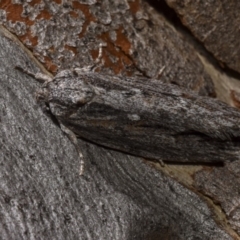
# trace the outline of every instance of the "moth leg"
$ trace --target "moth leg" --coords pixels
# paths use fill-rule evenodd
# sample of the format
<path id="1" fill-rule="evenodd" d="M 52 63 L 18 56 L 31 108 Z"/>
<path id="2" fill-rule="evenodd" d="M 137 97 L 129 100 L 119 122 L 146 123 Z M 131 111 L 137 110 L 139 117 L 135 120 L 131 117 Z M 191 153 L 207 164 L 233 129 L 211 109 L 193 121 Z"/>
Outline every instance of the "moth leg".
<path id="1" fill-rule="evenodd" d="M 162 159 L 160 159 L 158 160 L 161 166 L 161 167 L 165 167 L 165 164 Z"/>
<path id="2" fill-rule="evenodd" d="M 78 146 L 78 143 L 76 135 L 69 129 L 62 124 L 60 122 L 60 126 L 63 132 L 67 135 L 70 140 L 74 145 L 78 153 L 80 161 L 80 164 L 79 175 L 83 175 L 84 169 L 84 159 L 83 155 Z"/>
<path id="3" fill-rule="evenodd" d="M 83 74 L 81 73 L 93 71 L 98 67 L 103 65 L 102 60 L 101 62 L 102 56 L 102 48 L 106 46 L 107 45 L 103 45 L 101 42 L 99 45 L 99 51 L 98 56 L 94 63 L 94 64 L 87 66 L 83 68 L 74 68 L 74 72 L 78 75 Z"/>
<path id="4" fill-rule="evenodd" d="M 162 75 L 166 67 L 165 65 L 164 65 L 153 78 L 154 79 L 160 78 Z"/>
<path id="5" fill-rule="evenodd" d="M 36 73 L 33 73 L 30 71 L 21 67 L 22 66 L 16 66 L 15 68 L 29 75 L 30 76 L 34 77 L 38 82 L 43 83 L 47 83 L 53 80 L 53 78 L 45 74 L 39 72 L 35 74 Z"/>

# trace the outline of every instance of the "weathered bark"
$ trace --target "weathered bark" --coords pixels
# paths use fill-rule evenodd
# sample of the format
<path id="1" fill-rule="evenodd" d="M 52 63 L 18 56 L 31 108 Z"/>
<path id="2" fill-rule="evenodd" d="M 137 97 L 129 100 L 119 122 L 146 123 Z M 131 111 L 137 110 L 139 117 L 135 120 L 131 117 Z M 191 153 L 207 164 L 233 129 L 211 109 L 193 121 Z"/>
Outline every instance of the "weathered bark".
<path id="1" fill-rule="evenodd" d="M 80 142 L 87 166 L 83 178 L 78 175 L 79 162 L 76 150 L 52 120 L 45 116 L 35 102 L 34 95 L 36 85 L 29 77 L 14 70 L 15 64 L 28 62 L 31 67 L 32 62 L 16 44 L 4 37 L 1 32 L 1 65 L 1 169 L 0 173 L 1 193 L 1 222 L 0 229 L 2 239 L 96 239 L 145 239 L 155 233 L 161 238 L 168 236 L 174 238 L 185 239 L 189 237 L 197 237 L 202 238 L 210 236 L 214 238 L 231 239 L 229 235 L 223 232 L 212 219 L 211 213 L 199 197 L 170 178 L 148 166 L 139 158 L 130 157 L 124 154 L 104 149 L 88 143 Z"/>
<path id="2" fill-rule="evenodd" d="M 17 64 L 37 72 L 37 62 L 26 53 L 23 46 L 15 45 L 16 40 L 4 37 L 1 30 L 0 47 L 1 74 L 0 101 L 1 132 L 0 204 L 0 232 L 3 239 L 170 239 L 237 239 L 238 237 L 231 227 L 239 231 L 236 220 L 237 214 L 238 191 L 234 187 L 238 184 L 237 171 L 239 163 L 235 162 L 224 167 L 212 166 L 213 167 L 167 166 L 163 168 L 153 164 L 147 165 L 147 161 L 118 152 L 113 151 L 79 140 L 79 144 L 84 154 L 86 165 L 84 176 L 78 176 L 79 162 L 75 148 L 52 119 L 44 115 L 34 99 L 34 93 L 37 88 L 36 83 L 26 75 L 14 70 Z M 215 95 L 209 74 L 214 78 L 214 74 L 208 73 L 198 57 L 197 51 L 186 38 L 173 29 L 169 22 L 146 4 L 143 6 L 140 1 L 127 2 L 123 1 L 100 1 L 96 5 L 95 1 L 74 1 L 72 7 L 50 3 L 42 9 L 36 10 L 36 4 L 32 12 L 27 15 L 28 2 L 24 3 L 24 15 L 22 5 L 8 4 L 6 12 L 1 2 L 1 18 L 5 26 L 16 34 L 52 72 L 59 68 L 63 69 L 74 66 L 83 66 L 92 62 L 97 55 L 99 42 L 106 42 L 107 46 L 104 50 L 103 57 L 105 64 L 101 71 L 130 74 L 135 75 L 141 73 L 148 76 L 154 76 L 164 64 L 166 68 L 161 77 L 162 82 L 173 82 L 204 95 Z M 215 69 L 217 76 L 221 78 L 219 69 Z M 185 187 L 170 177 L 184 183 Z M 209 178 L 208 185 L 203 184 Z M 235 200 L 229 202 L 230 197 Z"/>
<path id="3" fill-rule="evenodd" d="M 180 18 L 183 24 L 189 28 L 196 38 L 200 40 L 204 45 L 208 51 L 212 53 L 217 60 L 221 63 L 234 70 L 240 73 L 240 51 L 239 40 L 240 36 L 239 31 L 239 25 L 240 17 L 239 13 L 240 9 L 240 2 L 236 0 L 199 1 L 179 0 L 166 0 L 170 7 L 171 7 L 176 11 Z"/>
<path id="4" fill-rule="evenodd" d="M 32 9 L 31 4 L 26 2 L 23 4 L 9 4 L 0 14 L 3 24 L 17 36 L 50 71 L 53 72 L 59 69 L 65 69 L 77 66 L 83 67 L 92 63 L 92 59 L 97 57 L 99 45 L 100 41 L 107 45 L 103 51 L 104 67 L 101 68 L 101 72 L 107 72 L 131 75 L 143 74 L 150 77 L 156 76 L 161 68 L 165 65 L 165 69 L 161 77 L 161 81 L 174 83 L 196 91 L 203 95 L 214 95 L 215 93 L 211 79 L 203 67 L 202 63 L 189 42 L 182 38 L 181 34 L 174 30 L 165 18 L 145 3 L 140 1 L 125 1 L 121 0 L 111 1 L 98 1 L 89 0 L 85 1 L 70 1 L 66 4 L 57 4 L 53 1 L 37 3 Z M 10 6 L 15 7 L 12 11 Z M 44 7 L 41 10 L 41 3 Z"/>

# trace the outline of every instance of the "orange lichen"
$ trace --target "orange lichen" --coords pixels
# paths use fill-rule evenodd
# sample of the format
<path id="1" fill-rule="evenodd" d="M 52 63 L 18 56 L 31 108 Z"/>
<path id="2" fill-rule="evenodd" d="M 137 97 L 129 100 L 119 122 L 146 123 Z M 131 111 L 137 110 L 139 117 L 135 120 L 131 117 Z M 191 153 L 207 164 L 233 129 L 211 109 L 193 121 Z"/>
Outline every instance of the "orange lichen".
<path id="1" fill-rule="evenodd" d="M 122 52 L 123 50 L 126 54 L 130 54 L 129 53 L 131 47 L 131 44 L 124 33 L 123 34 L 124 29 L 122 27 L 118 29 L 117 32 L 117 39 L 115 43 L 116 45 L 122 49 Z"/>
<path id="2" fill-rule="evenodd" d="M 30 40 L 31 46 L 28 45 L 27 47 L 30 49 L 33 49 L 33 47 L 38 45 L 38 37 L 36 36 L 32 36 L 31 31 L 30 29 L 27 29 L 26 34 L 25 34 L 22 36 L 17 36 L 22 43 L 24 43 L 28 40 L 29 42 Z"/>
<path id="3" fill-rule="evenodd" d="M 62 0 L 53 0 L 55 3 L 60 4 L 62 3 Z"/>
<path id="4" fill-rule="evenodd" d="M 23 5 L 21 4 L 14 4 L 10 1 L 12 0 L 4 0 L 0 2 L 0 9 L 2 9 L 6 11 L 7 13 L 7 20 L 11 20 L 13 22 L 18 22 L 16 21 L 23 22 L 28 26 L 30 26 L 34 24 L 34 21 L 31 20 L 27 17 L 22 17 L 21 15 L 23 11 Z M 50 19 L 51 17 L 51 15 L 45 8 L 37 17 L 36 19 L 42 19 L 40 18 L 46 19 Z M 29 3 L 32 7 L 33 6 L 40 3 L 42 1 L 38 0 L 33 0 L 33 1 Z"/>
<path id="5" fill-rule="evenodd" d="M 114 42 L 110 37 L 108 32 L 103 33 L 98 37 L 109 45 L 103 50 L 103 57 L 106 67 L 110 67 L 117 74 L 122 71 L 126 67 L 123 65 L 132 65 L 132 60 L 130 54 L 131 44 L 127 37 L 124 33 L 124 29 L 125 28 L 121 27 L 116 30 L 116 39 Z M 7 20 L 13 22 L 20 21 L 25 23 L 27 28 L 26 33 L 22 36 L 18 36 L 22 42 L 30 41 L 31 46 L 27 46 L 28 48 L 33 49 L 38 45 L 38 36 L 32 36 L 30 28 L 36 21 L 32 21 L 27 17 L 22 17 L 21 15 L 23 11 L 23 4 L 12 4 L 11 0 L 3 0 L 0 4 L 0 8 L 6 10 L 7 14 Z M 85 16 L 85 21 L 82 27 L 82 30 L 78 37 L 81 38 L 85 35 L 87 28 L 91 22 L 96 22 L 97 20 L 94 16 L 89 10 L 89 5 L 82 4 L 77 1 L 73 1 L 72 4 L 73 10 L 69 12 L 70 16 L 78 19 L 79 15 L 77 11 L 79 9 Z M 35 19 L 45 19 L 49 20 L 52 16 L 50 12 L 45 7 L 38 15 Z M 45 64 L 46 68 L 52 72 L 56 72 L 57 67 L 52 61 L 49 57 L 45 57 Z M 139 0 L 129 3 L 131 11 L 135 13 L 139 8 Z M 77 48 L 71 46 L 65 45 L 65 49 L 71 51 L 75 54 L 77 54 Z M 41 2 L 41 0 L 34 0 L 29 4 L 33 7 Z M 94 59 L 96 59 L 98 55 L 98 50 L 93 50 L 91 53 Z M 113 63 L 110 56 L 113 56 L 117 61 Z M 60 4 L 63 2 L 60 0 L 55 0 L 56 4 Z"/>
<path id="6" fill-rule="evenodd" d="M 48 20 L 51 19 L 52 16 L 51 15 L 46 9 L 43 9 L 40 13 L 36 18 L 37 19 L 44 19 Z"/>
<path id="7" fill-rule="evenodd" d="M 96 21 L 95 17 L 89 12 L 89 7 L 86 5 L 82 4 L 77 1 L 73 1 L 72 3 L 73 9 L 77 9 L 81 10 L 84 14 L 87 20 L 88 19 L 90 21 Z"/>
<path id="8" fill-rule="evenodd" d="M 77 54 L 77 50 L 76 47 L 68 46 L 70 45 L 65 45 L 64 48 L 71 51 L 76 55 Z"/>
<path id="9" fill-rule="evenodd" d="M 37 5 L 35 4 L 40 4 L 41 2 L 41 0 L 31 0 L 33 1 L 27 3 L 31 6 Z"/>
<path id="10" fill-rule="evenodd" d="M 96 19 L 89 11 L 89 7 L 86 5 L 80 3 L 76 1 L 73 1 L 72 3 L 73 9 L 78 9 L 82 11 L 85 16 L 86 21 L 85 22 L 82 28 L 82 32 L 79 34 L 79 38 L 82 38 L 80 37 L 84 36 L 84 34 L 86 30 L 87 27 L 91 21 L 96 21 Z"/>
<path id="11" fill-rule="evenodd" d="M 23 6 L 18 4 L 14 4 L 10 1 L 12 0 L 4 0 L 0 2 L 0 9 L 2 9 L 6 11 L 7 13 L 7 20 L 11 20 L 13 23 L 18 21 L 21 22 L 25 22 L 26 25 L 32 25 L 33 23 L 34 22 L 26 18 L 21 16 L 21 15 L 23 11 Z"/>
<path id="12" fill-rule="evenodd" d="M 58 67 L 54 64 L 53 64 L 51 59 L 49 57 L 45 56 L 44 59 L 45 64 L 44 62 L 44 64 L 47 70 L 51 72 L 52 73 L 56 73 L 58 69 Z"/>
<path id="13" fill-rule="evenodd" d="M 30 33 L 28 36 L 29 41 L 31 42 L 32 46 L 33 47 L 38 45 L 38 37 L 36 36 L 33 37 Z"/>
<path id="14" fill-rule="evenodd" d="M 136 14 L 136 13 L 140 8 L 140 4 L 139 0 L 136 0 L 132 2 L 128 2 L 128 3 L 130 7 L 130 11 L 133 13 L 131 14 Z"/>
<path id="15" fill-rule="evenodd" d="M 78 13 L 74 11 L 71 11 L 68 13 L 72 16 L 70 17 L 76 18 L 80 15 Z"/>
<path id="16" fill-rule="evenodd" d="M 105 66 L 111 68 L 117 74 L 122 71 L 125 68 L 123 64 L 124 63 L 131 66 L 132 62 L 132 61 L 129 55 L 129 51 L 131 46 L 131 44 L 124 34 L 122 34 L 123 29 L 121 26 L 121 28 L 117 30 L 117 40 L 113 43 L 111 39 L 110 40 L 109 33 L 103 33 L 100 37 L 103 41 L 108 43 L 107 48 L 104 48 L 103 53 L 103 57 L 105 64 Z M 105 54 L 106 51 L 110 53 L 110 54 L 118 59 L 117 62 L 113 63 L 110 59 L 107 54 Z M 97 49 L 96 51 L 92 51 L 92 54 L 93 58 L 97 58 L 98 54 L 98 53 Z M 120 48 L 123 51 L 117 51 L 116 46 Z"/>

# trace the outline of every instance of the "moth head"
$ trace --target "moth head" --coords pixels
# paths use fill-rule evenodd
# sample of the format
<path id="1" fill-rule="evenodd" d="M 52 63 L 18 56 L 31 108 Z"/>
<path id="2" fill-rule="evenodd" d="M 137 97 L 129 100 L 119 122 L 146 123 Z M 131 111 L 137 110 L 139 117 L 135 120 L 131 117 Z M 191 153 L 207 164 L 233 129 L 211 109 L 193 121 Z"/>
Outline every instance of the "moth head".
<path id="1" fill-rule="evenodd" d="M 50 84 L 49 87 L 49 94 L 48 99 L 50 108 L 53 114 L 57 116 L 62 115 L 68 115 L 68 114 L 73 112 L 82 107 L 86 104 L 91 101 L 95 94 L 93 87 L 91 85 L 87 84 L 82 81 L 78 81 L 74 82 L 69 79 L 65 81 L 63 81 L 63 80 L 57 83 Z"/>

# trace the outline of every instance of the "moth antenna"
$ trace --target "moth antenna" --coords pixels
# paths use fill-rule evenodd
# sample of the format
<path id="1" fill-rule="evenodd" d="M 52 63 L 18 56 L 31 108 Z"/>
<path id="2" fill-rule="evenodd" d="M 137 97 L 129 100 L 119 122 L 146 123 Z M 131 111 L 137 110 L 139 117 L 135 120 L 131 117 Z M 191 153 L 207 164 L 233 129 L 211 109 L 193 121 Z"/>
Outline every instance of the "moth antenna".
<path id="1" fill-rule="evenodd" d="M 19 66 L 15 66 L 15 69 L 17 69 L 23 72 L 24 73 L 28 74 L 29 76 L 34 77 L 37 81 L 41 83 L 45 83 L 45 84 L 53 80 L 53 78 L 45 74 L 39 72 L 37 73 L 36 74 L 28 70 L 23 68 L 24 67 Z"/>

